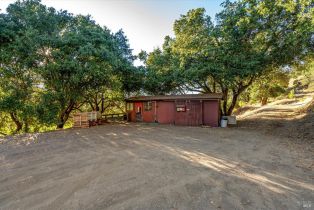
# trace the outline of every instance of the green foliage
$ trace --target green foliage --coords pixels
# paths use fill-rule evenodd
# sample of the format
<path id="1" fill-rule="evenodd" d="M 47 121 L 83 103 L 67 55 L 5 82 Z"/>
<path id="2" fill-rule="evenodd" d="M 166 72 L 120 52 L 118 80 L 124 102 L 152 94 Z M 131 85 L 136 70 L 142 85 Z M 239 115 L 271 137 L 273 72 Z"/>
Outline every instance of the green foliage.
<path id="1" fill-rule="evenodd" d="M 303 86 L 308 87 L 308 91 L 313 91 L 314 89 L 314 54 L 310 54 L 310 55 L 306 57 L 307 58 L 303 60 L 302 63 L 297 63 L 297 64 L 293 66 L 292 76 L 293 78 L 297 78 L 301 76 L 301 81 L 299 81 Z"/>
<path id="2" fill-rule="evenodd" d="M 16 125 L 15 133 L 20 132 L 24 126 L 24 131 L 28 131 L 29 127 L 28 125 L 35 113 L 34 106 L 34 86 L 37 80 L 33 78 L 34 58 L 35 46 L 32 37 L 36 32 L 29 26 L 28 21 L 22 22 L 17 18 L 24 15 L 18 7 L 22 5 L 19 1 L 15 5 L 11 5 L 8 9 L 8 14 L 1 14 L 0 19 L 1 28 L 3 28 L 0 33 L 0 36 L 2 40 L 0 52 L 0 61 L 1 59 L 0 70 L 1 79 L 0 81 L 2 94 L 0 96 L 0 110 L 7 113 L 11 118 L 11 119 Z M 27 1 L 25 4 L 25 13 L 29 14 L 31 18 L 35 18 L 31 16 L 31 12 L 37 8 L 30 7 L 31 3 Z M 39 2 L 34 2 L 33 4 L 38 6 Z"/>
<path id="3" fill-rule="evenodd" d="M 288 73 L 283 71 L 277 70 L 273 70 L 267 74 L 263 75 L 256 80 L 249 89 L 248 91 L 250 94 L 250 102 L 259 102 L 263 105 L 267 104 L 269 98 L 274 98 L 279 96 L 285 93 L 288 87 L 290 78 Z"/>
<path id="4" fill-rule="evenodd" d="M 288 98 L 291 99 L 295 98 L 295 91 L 293 90 L 291 90 L 288 95 Z"/>
<path id="5" fill-rule="evenodd" d="M 177 71 L 178 61 L 171 54 L 164 51 L 163 53 L 160 49 L 156 49 L 154 52 L 150 53 L 148 58 L 145 62 L 147 67 L 146 71 L 144 87 L 147 92 L 158 95 L 166 93 L 171 91 L 174 92 L 176 87 L 178 87 L 179 78 L 177 76 L 179 72 Z M 165 49 L 165 43 L 164 46 Z"/>
<path id="6" fill-rule="evenodd" d="M 44 87 L 43 95 L 47 95 L 44 101 L 44 106 L 51 104 L 58 104 L 59 116 L 57 120 L 59 127 L 63 126 L 72 110 L 84 100 L 84 96 L 88 90 L 92 90 L 109 83 L 112 71 L 116 66 L 117 58 L 114 52 L 114 40 L 109 32 L 94 24 L 89 17 L 78 16 L 66 18 L 70 21 L 65 27 L 60 28 L 58 36 L 54 36 L 47 40 L 44 40 L 40 52 L 47 52 L 40 55 L 41 60 L 43 64 L 37 69 L 37 73 L 42 79 Z"/>
<path id="7" fill-rule="evenodd" d="M 175 84 L 160 90 L 165 93 L 179 89 L 185 91 L 196 91 L 204 93 L 221 92 L 223 96 L 222 114 L 230 116 L 240 95 L 258 78 L 269 73 L 271 69 L 292 65 L 301 62 L 309 53 L 313 52 L 313 17 L 314 11 L 310 1 L 271 1 L 243 0 L 234 2 L 225 1 L 223 5 L 224 9 L 216 16 L 215 25 L 205 13 L 205 9 L 194 9 L 183 15 L 174 24 L 175 39 L 166 38 L 162 51 L 158 49 L 148 55 L 147 61 L 153 60 L 155 62 L 147 62 L 147 71 L 153 75 L 150 79 L 155 77 L 158 84 Z M 160 70 L 163 77 L 158 77 Z"/>
<path id="8" fill-rule="evenodd" d="M 206 14 L 204 9 L 193 9 L 174 22 L 175 38 L 165 37 L 163 46 L 148 54 L 143 51 L 138 56 L 146 66 L 134 67 L 133 63 L 136 58 L 132 53 L 127 38 L 121 30 L 114 34 L 105 27 L 100 27 L 88 16 L 76 15 L 46 7 L 38 0 L 26 0 L 13 3 L 7 9 L 7 13 L 0 13 L 0 135 L 22 132 L 33 132 L 53 129 L 56 125 L 61 128 L 67 125 L 71 113 L 76 110 L 99 110 L 104 113 L 111 112 L 110 106 L 114 105 L 122 109 L 121 102 L 126 95 L 143 93 L 160 94 L 193 92 L 212 93 L 223 93 L 222 114 L 230 116 L 240 97 L 243 101 L 262 100 L 269 97 L 275 97 L 287 87 L 287 73 L 282 69 L 297 69 L 293 72 L 307 72 L 312 63 L 314 43 L 313 35 L 314 27 L 314 12 L 312 0 L 290 1 L 257 0 L 225 1 L 223 5 L 224 9 L 217 15 L 214 23 Z"/>
<path id="9" fill-rule="evenodd" d="M 7 123 L 8 115 L 16 126 L 15 132 L 39 131 L 41 128 L 48 129 L 53 125 L 63 128 L 71 114 L 75 110 L 86 106 L 89 102 L 88 98 L 93 93 L 97 95 L 112 89 L 122 94 L 137 90 L 141 84 L 141 70 L 133 66 L 134 57 L 122 29 L 113 35 L 107 27 L 101 27 L 94 22 L 90 16 L 73 15 L 64 11 L 57 11 L 53 8 L 49 8 L 43 5 L 37 0 L 16 1 L 7 8 L 7 13 L 0 14 L 0 81 L 1 85 L 0 96 L 0 109 Z M 13 133 L 12 129 L 8 129 L 7 134 Z"/>

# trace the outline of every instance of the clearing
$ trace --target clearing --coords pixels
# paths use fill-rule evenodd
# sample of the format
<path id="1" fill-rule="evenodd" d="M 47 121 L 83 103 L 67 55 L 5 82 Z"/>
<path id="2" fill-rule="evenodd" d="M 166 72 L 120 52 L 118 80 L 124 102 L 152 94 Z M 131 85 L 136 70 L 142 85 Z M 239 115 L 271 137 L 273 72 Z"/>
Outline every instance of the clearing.
<path id="1" fill-rule="evenodd" d="M 291 147 L 289 137 L 273 135 L 244 127 L 223 129 L 218 128 L 185 127 L 161 125 L 133 124 L 111 124 L 87 129 L 74 129 L 31 135 L 25 135 L 3 140 L 0 146 L 0 209 L 190 209 L 304 209 L 314 205 L 314 193 L 313 152 L 304 142 L 304 147 Z"/>

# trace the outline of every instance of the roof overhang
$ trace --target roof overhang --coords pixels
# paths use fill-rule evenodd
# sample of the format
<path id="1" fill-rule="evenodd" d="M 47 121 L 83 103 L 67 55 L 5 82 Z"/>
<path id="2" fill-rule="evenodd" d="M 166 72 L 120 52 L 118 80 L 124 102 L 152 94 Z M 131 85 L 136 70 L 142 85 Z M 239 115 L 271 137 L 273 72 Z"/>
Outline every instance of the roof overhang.
<path id="1" fill-rule="evenodd" d="M 175 95 L 168 95 L 150 96 L 141 96 L 131 97 L 124 100 L 127 102 L 131 102 L 150 101 L 160 101 L 165 100 L 169 101 L 182 100 L 215 100 L 222 99 L 222 94 L 216 93 L 212 93 L 214 94 L 193 94 Z"/>

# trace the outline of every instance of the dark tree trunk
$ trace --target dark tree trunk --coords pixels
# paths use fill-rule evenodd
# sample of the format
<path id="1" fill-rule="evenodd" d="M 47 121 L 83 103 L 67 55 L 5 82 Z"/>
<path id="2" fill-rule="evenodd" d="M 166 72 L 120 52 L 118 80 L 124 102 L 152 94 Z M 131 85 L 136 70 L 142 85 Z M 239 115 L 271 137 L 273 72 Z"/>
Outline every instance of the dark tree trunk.
<path id="1" fill-rule="evenodd" d="M 57 129 L 63 129 L 65 121 L 64 123 L 63 119 L 60 119 L 59 123 L 57 125 Z"/>
<path id="2" fill-rule="evenodd" d="M 239 96 L 239 93 L 235 92 L 233 92 L 232 100 L 227 112 L 227 116 L 230 116 L 231 115 L 233 111 L 235 106 L 236 106 L 237 100 Z"/>
<path id="3" fill-rule="evenodd" d="M 101 103 L 101 113 L 105 112 L 104 111 L 104 95 L 102 92 Z"/>
<path id="4" fill-rule="evenodd" d="M 214 80 L 213 85 L 213 93 L 216 93 L 216 82 Z"/>
<path id="5" fill-rule="evenodd" d="M 253 82 L 255 78 L 254 76 L 252 77 L 251 77 L 247 83 L 247 84 L 244 85 L 243 82 L 238 83 L 238 85 L 236 89 L 233 89 L 232 94 L 233 92 L 232 99 L 232 100 L 227 112 L 226 113 L 228 116 L 231 115 L 236 105 L 238 98 L 242 92 L 248 88 Z"/>
<path id="6" fill-rule="evenodd" d="M 102 98 L 99 100 L 98 94 L 100 93 L 96 93 L 96 95 L 92 96 L 91 100 L 90 98 L 87 100 L 93 112 L 94 111 L 98 111 L 96 112 L 101 111 L 102 113 L 103 101 L 103 95 L 102 93 Z"/>
<path id="7" fill-rule="evenodd" d="M 28 133 L 30 129 L 29 128 L 29 124 L 27 120 L 24 120 L 24 132 L 27 133 Z"/>
<path id="8" fill-rule="evenodd" d="M 64 112 L 60 115 L 58 124 L 57 125 L 58 130 L 59 129 L 63 129 L 64 125 L 66 121 L 65 122 L 66 115 L 66 111 Z"/>
<path id="9" fill-rule="evenodd" d="M 223 101 L 222 108 L 222 113 L 220 114 L 225 115 L 227 114 L 228 96 L 228 89 L 224 88 L 222 91 L 223 96 L 222 97 Z"/>
<path id="10" fill-rule="evenodd" d="M 16 128 L 15 133 L 17 133 L 22 129 L 23 125 L 23 123 L 19 121 L 15 113 L 11 112 L 10 115 L 11 118 L 16 125 Z"/>
<path id="11" fill-rule="evenodd" d="M 69 117 L 70 113 L 71 112 L 66 112 L 62 114 L 59 119 L 59 123 L 57 125 L 58 130 L 59 129 L 63 129 L 64 126 Z"/>
<path id="12" fill-rule="evenodd" d="M 100 110 L 99 105 L 97 93 L 94 100 L 95 106 L 95 110 L 93 111 L 99 111 Z"/>
<path id="13" fill-rule="evenodd" d="M 222 95 L 222 104 L 220 107 L 220 115 L 223 116 L 227 116 L 231 115 L 237 103 L 238 98 L 242 92 L 248 88 L 252 83 L 256 77 L 254 76 L 253 76 L 248 80 L 247 84 L 243 84 L 243 81 L 238 82 L 236 88 L 235 87 L 232 91 L 232 97 L 230 105 L 228 105 L 229 90 L 224 84 L 222 81 L 214 81 L 213 84 L 213 91 L 207 90 L 209 89 L 204 89 L 206 93 L 215 93 L 217 88 L 216 86 L 219 85 Z"/>
<path id="14" fill-rule="evenodd" d="M 63 129 L 64 125 L 68 119 L 75 105 L 75 102 L 70 102 L 68 106 L 61 114 L 59 118 L 59 123 L 58 121 L 57 128 L 59 129 Z"/>
<path id="15" fill-rule="evenodd" d="M 263 106 L 267 104 L 268 102 L 268 97 L 262 97 L 261 102 L 262 107 Z"/>

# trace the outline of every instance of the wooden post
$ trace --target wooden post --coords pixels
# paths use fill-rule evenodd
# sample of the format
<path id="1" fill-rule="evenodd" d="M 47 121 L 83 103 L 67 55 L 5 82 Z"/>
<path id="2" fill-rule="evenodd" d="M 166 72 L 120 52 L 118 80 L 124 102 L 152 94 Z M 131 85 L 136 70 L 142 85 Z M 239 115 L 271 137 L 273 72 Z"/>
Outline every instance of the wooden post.
<path id="1" fill-rule="evenodd" d="M 174 105 L 174 126 L 176 124 L 177 110 L 176 109 L 177 105 L 177 101 L 175 98 Z"/>
<path id="2" fill-rule="evenodd" d="M 201 110 L 201 125 L 203 125 L 203 102 L 204 101 L 200 100 Z"/>
<path id="3" fill-rule="evenodd" d="M 128 106 L 127 108 L 128 102 L 126 102 L 125 105 L 125 110 L 127 122 L 129 121 Z"/>
<path id="4" fill-rule="evenodd" d="M 156 124 L 157 122 L 157 101 L 154 101 L 154 120 Z"/>

